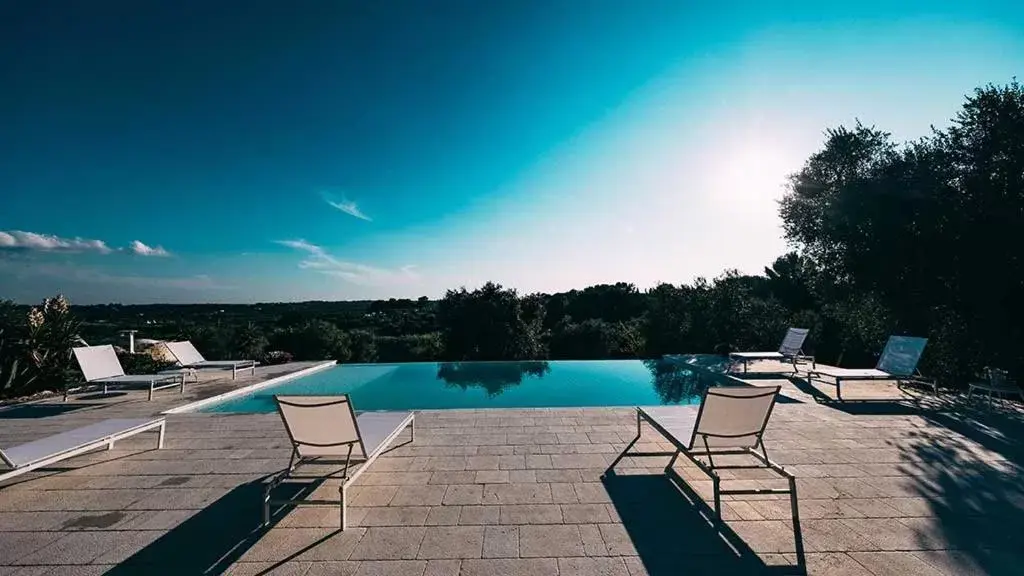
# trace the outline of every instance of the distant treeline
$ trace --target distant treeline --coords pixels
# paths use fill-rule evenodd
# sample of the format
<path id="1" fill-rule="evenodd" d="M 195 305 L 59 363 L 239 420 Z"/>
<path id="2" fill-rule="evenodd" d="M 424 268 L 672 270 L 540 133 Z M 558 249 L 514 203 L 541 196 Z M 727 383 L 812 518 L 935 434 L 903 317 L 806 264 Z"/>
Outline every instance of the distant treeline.
<path id="1" fill-rule="evenodd" d="M 218 305 L 74 306 L 71 312 L 79 334 L 90 343 L 125 343 L 118 330 L 137 329 L 141 338 L 190 338 L 208 358 L 246 357 L 275 361 L 329 358 L 344 362 L 653 358 L 669 353 L 698 353 L 776 349 L 787 326 L 811 328 L 806 351 L 824 362 L 846 366 L 872 366 L 889 334 L 908 334 L 929 337 L 921 368 L 945 385 L 960 386 L 985 364 L 1020 372 L 1024 364 L 1019 348 L 1024 338 L 1024 92 L 1016 81 L 1004 86 L 986 86 L 968 98 L 948 128 L 911 143 L 896 144 L 886 132 L 862 125 L 826 131 L 826 142 L 790 180 L 779 208 L 786 236 L 793 248 L 758 275 L 726 274 L 687 285 L 662 284 L 646 291 L 626 282 L 555 294 L 524 294 L 493 284 L 449 291 L 442 299 Z M 26 309 L 7 306 L 0 334 L 0 379 L 15 356 L 31 366 L 32 337 L 23 328 Z M 45 348 L 65 357 L 69 342 L 50 342 Z M 3 342 L 27 342 L 24 350 Z M 731 234 L 726 222 L 720 233 Z"/>

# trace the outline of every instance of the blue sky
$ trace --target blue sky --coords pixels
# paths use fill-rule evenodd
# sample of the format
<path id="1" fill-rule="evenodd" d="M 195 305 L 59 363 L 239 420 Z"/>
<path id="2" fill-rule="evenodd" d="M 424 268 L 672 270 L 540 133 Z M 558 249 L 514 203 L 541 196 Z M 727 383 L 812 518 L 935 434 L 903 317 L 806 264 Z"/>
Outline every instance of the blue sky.
<path id="1" fill-rule="evenodd" d="M 60 290 L 75 302 L 228 302 L 440 296 L 445 289 L 493 280 L 523 291 L 558 291 L 603 282 L 687 282 L 731 268 L 756 273 L 786 249 L 775 205 L 785 180 L 822 142 L 825 128 L 860 120 L 912 140 L 945 123 L 976 85 L 1007 82 L 1024 68 L 1024 9 L 1011 2 L 690 2 L 659 0 L 632 2 L 578 0 L 483 2 L 469 0 L 287 3 L 186 1 L 69 3 L 57 12 L 32 2 L 18 3 L 0 22 L 0 294 L 31 303 Z"/>

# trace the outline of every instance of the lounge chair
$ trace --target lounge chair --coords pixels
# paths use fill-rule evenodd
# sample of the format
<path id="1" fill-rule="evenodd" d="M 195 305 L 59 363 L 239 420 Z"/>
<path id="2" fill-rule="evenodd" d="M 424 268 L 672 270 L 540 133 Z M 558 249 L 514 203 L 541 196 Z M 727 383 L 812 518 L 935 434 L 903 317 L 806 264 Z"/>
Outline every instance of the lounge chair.
<path id="1" fill-rule="evenodd" d="M 991 406 L 993 397 L 996 394 L 1002 395 L 1007 394 L 1019 396 L 1022 402 L 1024 399 L 1024 390 L 1015 382 L 1009 377 L 1009 373 L 1005 370 L 992 367 L 985 367 L 982 372 L 982 379 L 969 383 L 968 398 L 970 401 L 975 391 L 987 392 L 989 405 Z"/>
<path id="2" fill-rule="evenodd" d="M 153 391 L 176 386 L 180 386 L 180 393 L 184 388 L 184 376 L 175 374 L 155 375 L 126 375 L 111 344 L 102 346 L 74 347 L 73 352 L 88 384 L 102 384 L 105 395 L 110 385 L 121 386 L 147 385 L 149 389 L 148 399 L 153 400 Z M 64 401 L 68 399 L 68 392 L 65 388 Z"/>
<path id="3" fill-rule="evenodd" d="M 611 464 L 602 476 L 606 477 L 641 437 L 643 421 L 647 423 L 674 446 L 675 450 L 664 472 L 676 477 L 677 481 L 686 482 L 672 469 L 679 456 L 684 455 L 712 480 L 715 520 L 721 522 L 721 495 L 789 494 L 798 551 L 802 555 L 795 477 L 782 467 L 769 459 L 763 441 L 763 435 L 781 387 L 729 386 L 715 386 L 707 389 L 703 395 L 700 406 L 672 406 L 636 407 L 637 435 Z M 772 470 L 788 482 L 788 488 L 756 488 L 723 490 L 718 470 L 767 469 Z M 714 458 L 738 455 L 753 457 L 755 464 L 717 464 Z M 650 453 L 634 453 L 634 456 L 655 455 Z"/>
<path id="4" fill-rule="evenodd" d="M 340 505 L 340 530 L 347 529 L 346 502 L 346 490 L 395 439 L 406 426 L 411 427 L 412 441 L 415 437 L 414 413 L 410 412 L 366 412 L 356 416 L 348 395 L 326 396 L 275 396 L 278 409 L 293 445 L 293 449 L 288 468 L 272 477 L 265 486 L 264 497 L 263 526 L 269 526 L 271 515 L 271 505 Z M 327 500 L 271 499 L 271 491 L 284 482 L 291 480 L 326 480 L 336 478 L 341 471 L 340 501 Z M 344 467 L 333 472 L 299 476 L 296 472 L 301 465 L 341 464 L 343 460 Z M 350 474 L 351 466 L 361 461 L 362 465 Z"/>
<path id="5" fill-rule="evenodd" d="M 927 342 L 927 338 L 900 336 L 891 335 L 874 369 L 816 368 L 808 371 L 808 381 L 817 380 L 823 383 L 830 384 L 823 377 L 830 377 L 836 387 L 837 400 L 842 400 L 841 383 L 846 380 L 896 380 L 899 388 L 908 382 L 928 386 L 937 394 L 937 384 L 932 380 L 927 379 L 918 371 L 917 366 Z"/>
<path id="6" fill-rule="evenodd" d="M 116 441 L 121 440 L 142 432 L 158 429 L 159 433 L 157 444 L 158 450 L 163 447 L 165 431 L 165 418 L 155 419 L 109 419 L 27 443 L 5 450 L 0 449 L 0 458 L 10 469 L 0 471 L 0 481 L 106 446 L 110 450 Z"/>
<path id="7" fill-rule="evenodd" d="M 164 342 L 166 347 L 183 368 L 200 369 L 208 368 L 215 369 L 232 369 L 232 379 L 237 378 L 237 373 L 241 370 L 250 369 L 251 375 L 255 374 L 256 361 L 252 360 L 235 360 L 213 361 L 206 360 L 190 341 Z"/>
<path id="8" fill-rule="evenodd" d="M 748 362 L 759 360 L 775 360 L 792 362 L 794 373 L 798 371 L 797 366 L 798 361 L 810 361 L 815 368 L 816 366 L 813 355 L 804 355 L 802 348 L 810 329 L 789 327 L 777 352 L 738 352 L 729 354 L 730 364 L 730 372 L 737 363 L 743 363 L 743 373 L 747 373 Z"/>

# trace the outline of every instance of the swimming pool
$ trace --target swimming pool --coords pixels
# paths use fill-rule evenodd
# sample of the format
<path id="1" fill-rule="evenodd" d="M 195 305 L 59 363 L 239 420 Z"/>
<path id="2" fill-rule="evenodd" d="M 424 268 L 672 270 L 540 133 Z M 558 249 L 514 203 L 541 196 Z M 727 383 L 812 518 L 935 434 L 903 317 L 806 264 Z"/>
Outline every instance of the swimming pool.
<path id="1" fill-rule="evenodd" d="M 354 405 L 359 411 L 383 410 L 503 408 L 624 406 L 698 403 L 703 390 L 709 385 L 730 380 L 724 373 L 728 361 L 721 356 L 692 355 L 649 360 L 476 362 L 342 365 L 207 406 L 199 411 L 223 413 L 267 413 L 277 411 L 272 397 L 276 394 L 318 395 L 350 393 Z"/>

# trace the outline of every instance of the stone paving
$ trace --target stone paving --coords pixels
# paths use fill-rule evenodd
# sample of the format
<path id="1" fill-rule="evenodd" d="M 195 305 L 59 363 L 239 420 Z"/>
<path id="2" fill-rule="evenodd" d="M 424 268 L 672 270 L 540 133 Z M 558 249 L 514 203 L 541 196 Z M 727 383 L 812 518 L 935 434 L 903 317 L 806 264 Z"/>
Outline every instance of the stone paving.
<path id="1" fill-rule="evenodd" d="M 147 434 L 17 479 L 0 489 L 0 574 L 317 574 L 445 576 L 509 575 L 552 576 L 797 573 L 824 574 L 1020 574 L 1024 555 L 1019 543 L 1024 525 L 1021 444 L 1024 416 L 1015 405 L 970 404 L 951 394 L 936 399 L 917 391 L 904 393 L 880 383 L 844 386 L 845 404 L 826 402 L 833 388 L 760 374 L 744 376 L 754 385 L 783 385 L 786 398 L 776 408 L 766 435 L 769 455 L 797 476 L 804 558 L 797 558 L 788 500 L 773 496 L 725 497 L 723 528 L 715 529 L 705 518 L 711 483 L 694 468 L 677 464 L 683 487 L 662 473 L 668 457 L 626 457 L 617 474 L 602 482 L 602 471 L 635 434 L 635 420 L 630 409 L 459 410 L 418 412 L 415 443 L 406 431 L 349 492 L 350 528 L 340 533 L 335 507 L 301 507 L 280 512 L 269 530 L 259 531 L 261 479 L 288 463 L 288 440 L 277 415 L 182 414 L 169 416 L 165 450 L 154 450 L 155 435 Z M 141 391 L 104 399 L 77 397 L 66 406 L 49 402 L 0 413 L 0 447 L 104 418 L 153 414 L 186 401 L 167 390 L 150 403 Z M 732 486 L 765 486 L 774 481 L 762 473 L 731 474 Z M 198 385 L 189 395 L 200 396 L 246 383 L 219 380 Z M 668 446 L 646 428 L 639 450 L 664 451 Z M 336 486 L 311 487 L 316 496 L 337 495 Z"/>

